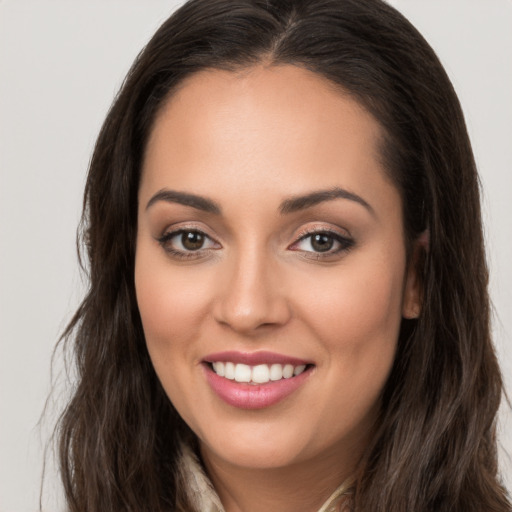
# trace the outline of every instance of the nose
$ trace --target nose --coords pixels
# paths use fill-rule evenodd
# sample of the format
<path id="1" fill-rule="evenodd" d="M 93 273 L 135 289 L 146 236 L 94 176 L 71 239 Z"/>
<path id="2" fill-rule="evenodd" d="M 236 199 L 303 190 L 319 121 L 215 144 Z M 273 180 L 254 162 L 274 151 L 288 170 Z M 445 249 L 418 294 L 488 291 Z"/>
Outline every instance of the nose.
<path id="1" fill-rule="evenodd" d="M 214 305 L 214 316 L 217 322 L 239 333 L 248 335 L 260 333 L 264 327 L 281 326 L 287 323 L 291 316 L 290 304 L 286 297 L 286 290 L 282 273 L 277 262 L 264 251 L 246 249 L 243 253 L 239 254 L 230 261 L 226 261 L 223 271 L 219 273 L 218 278 L 220 282 L 216 301 Z"/>

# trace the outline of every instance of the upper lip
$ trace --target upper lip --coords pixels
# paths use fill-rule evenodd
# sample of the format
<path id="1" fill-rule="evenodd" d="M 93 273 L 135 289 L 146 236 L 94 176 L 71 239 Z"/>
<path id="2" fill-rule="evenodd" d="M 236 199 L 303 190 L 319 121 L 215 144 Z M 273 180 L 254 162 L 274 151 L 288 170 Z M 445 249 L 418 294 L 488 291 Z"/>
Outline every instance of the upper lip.
<path id="1" fill-rule="evenodd" d="M 209 354 L 204 359 L 204 361 L 209 363 L 218 362 L 232 362 L 236 364 L 245 364 L 251 366 L 255 366 L 261 364 L 289 364 L 296 366 L 311 364 L 313 364 L 309 361 L 295 357 L 267 351 L 249 352 L 226 351 Z"/>

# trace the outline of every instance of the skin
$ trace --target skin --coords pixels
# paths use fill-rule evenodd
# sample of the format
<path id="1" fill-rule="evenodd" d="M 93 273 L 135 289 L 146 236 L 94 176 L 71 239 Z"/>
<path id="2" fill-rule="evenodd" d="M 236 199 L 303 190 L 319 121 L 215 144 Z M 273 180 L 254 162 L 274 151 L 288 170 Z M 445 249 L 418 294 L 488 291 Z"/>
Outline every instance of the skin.
<path id="1" fill-rule="evenodd" d="M 185 81 L 158 114 L 146 149 L 140 191 L 135 276 L 136 293 L 150 357 L 165 390 L 177 410 L 199 438 L 203 461 L 227 511 L 316 511 L 336 487 L 351 474 L 368 441 L 378 408 L 379 396 L 392 366 L 402 316 L 415 317 L 419 311 L 419 284 L 411 265 L 407 265 L 400 194 L 381 165 L 378 150 L 381 126 L 359 104 L 318 75 L 298 67 L 261 65 L 238 73 L 216 70 L 201 71 Z M 313 361 L 315 366 L 304 384 L 291 395 L 271 407 L 255 410 L 240 409 L 224 403 L 208 386 L 201 363 L 208 354 L 227 350 L 244 352 L 271 351 Z M 338 187 L 360 197 L 368 206 L 347 197 L 327 200 L 305 209 L 285 214 L 279 212 L 282 202 L 293 197 Z M 223 210 L 219 214 L 168 201 L 151 199 L 163 188 L 210 198 Z M 177 259 L 171 250 L 185 250 L 179 235 L 160 242 L 162 236 L 184 228 L 206 233 L 205 244 L 199 251 L 188 251 L 188 259 Z M 320 253 L 307 236 L 308 231 L 332 232 L 351 241 L 350 248 L 334 241 L 332 250 Z"/>

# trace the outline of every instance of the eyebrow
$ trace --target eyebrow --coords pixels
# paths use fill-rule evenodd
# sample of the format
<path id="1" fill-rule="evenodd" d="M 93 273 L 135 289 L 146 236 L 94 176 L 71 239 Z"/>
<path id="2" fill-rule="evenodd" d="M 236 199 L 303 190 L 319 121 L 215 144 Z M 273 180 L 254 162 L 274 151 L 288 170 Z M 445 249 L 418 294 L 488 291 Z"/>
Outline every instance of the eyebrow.
<path id="1" fill-rule="evenodd" d="M 293 197 L 284 201 L 280 207 L 280 214 L 287 214 L 312 207 L 320 203 L 337 199 L 346 199 L 357 203 L 363 206 L 373 215 L 375 215 L 375 211 L 370 204 L 358 195 L 339 187 L 334 187 L 330 189 L 315 191 L 304 195 Z"/>
<path id="2" fill-rule="evenodd" d="M 189 206 L 202 211 L 219 215 L 221 214 L 221 209 L 219 205 L 211 199 L 193 194 L 175 191 L 166 189 L 162 189 L 153 196 L 146 205 L 146 210 L 152 206 L 155 202 L 162 201 L 176 203 L 186 206 Z"/>
<path id="3" fill-rule="evenodd" d="M 289 198 L 282 202 L 279 209 L 280 213 L 284 215 L 310 208 L 320 203 L 337 199 L 345 199 L 356 202 L 364 207 L 374 216 L 375 212 L 371 205 L 361 197 L 340 187 L 334 187 L 330 189 L 315 191 L 310 193 Z M 146 206 L 146 210 L 158 201 L 162 201 L 179 204 L 217 215 L 221 214 L 222 210 L 218 203 L 206 197 L 193 194 L 166 189 L 162 189 L 152 196 Z"/>

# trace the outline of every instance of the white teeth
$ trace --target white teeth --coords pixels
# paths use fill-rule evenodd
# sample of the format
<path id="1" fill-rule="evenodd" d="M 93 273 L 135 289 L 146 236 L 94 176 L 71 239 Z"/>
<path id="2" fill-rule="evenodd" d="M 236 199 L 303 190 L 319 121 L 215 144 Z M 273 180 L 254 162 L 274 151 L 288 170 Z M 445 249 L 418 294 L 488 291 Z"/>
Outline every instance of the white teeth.
<path id="1" fill-rule="evenodd" d="M 262 365 L 258 365 L 252 368 L 252 381 L 258 383 L 265 383 L 269 382 L 270 378 L 270 371 L 267 365 L 263 364 Z"/>
<path id="2" fill-rule="evenodd" d="M 214 370 L 219 376 L 224 377 L 225 375 L 225 366 L 223 362 L 214 362 L 212 365 Z"/>
<path id="3" fill-rule="evenodd" d="M 293 376 L 294 368 L 291 364 L 286 364 L 283 368 L 283 378 L 287 379 Z"/>
<path id="4" fill-rule="evenodd" d="M 272 364 L 270 368 L 270 380 L 274 381 L 281 380 L 283 377 L 283 369 L 282 365 L 278 364 Z"/>
<path id="5" fill-rule="evenodd" d="M 224 366 L 225 372 L 225 377 L 230 380 L 234 380 L 235 376 L 235 365 L 231 362 L 226 362 Z"/>
<path id="6" fill-rule="evenodd" d="M 235 367 L 235 378 L 234 380 L 238 382 L 250 382 L 251 380 L 251 367 L 247 365 L 243 364 L 236 364 Z"/>
<path id="7" fill-rule="evenodd" d="M 295 376 L 300 375 L 305 370 L 306 366 L 307 365 L 302 365 L 295 367 L 293 374 Z"/>
<path id="8" fill-rule="evenodd" d="M 274 364 L 270 365 L 262 364 L 254 366 L 250 366 L 245 364 L 235 364 L 232 362 L 223 362 L 217 361 L 212 364 L 214 372 L 218 375 L 225 378 L 239 382 L 244 383 L 262 384 L 283 379 L 287 379 L 299 375 L 305 371 L 307 365 L 300 365 L 295 367 L 290 364 L 280 365 L 282 364 Z"/>

